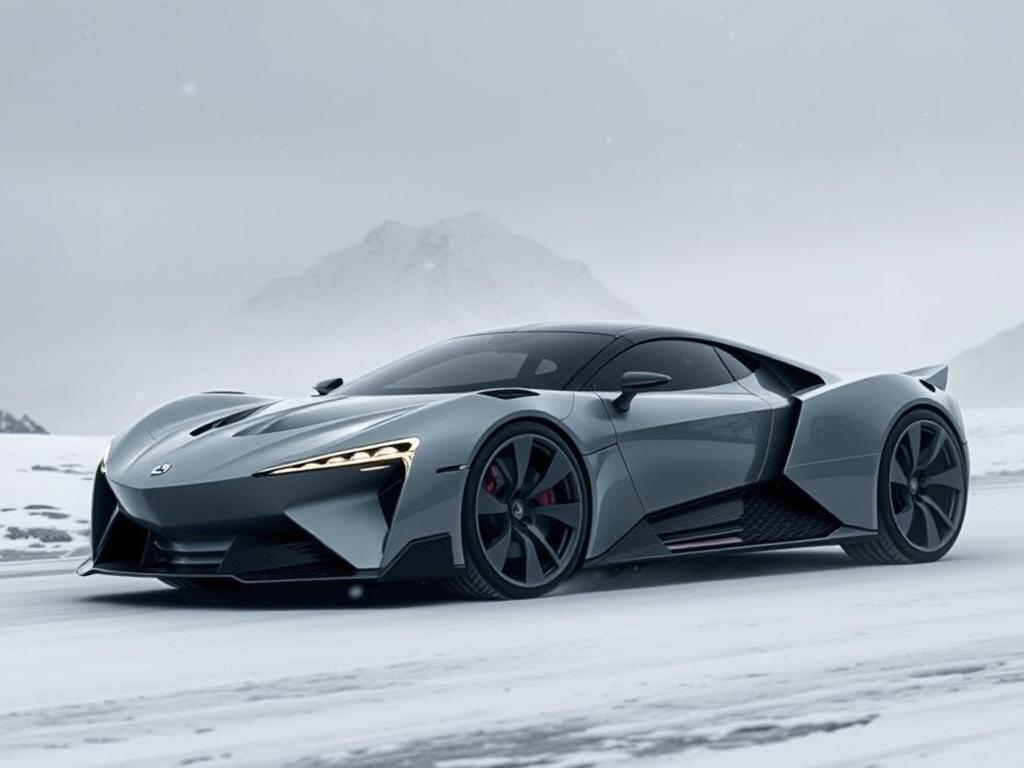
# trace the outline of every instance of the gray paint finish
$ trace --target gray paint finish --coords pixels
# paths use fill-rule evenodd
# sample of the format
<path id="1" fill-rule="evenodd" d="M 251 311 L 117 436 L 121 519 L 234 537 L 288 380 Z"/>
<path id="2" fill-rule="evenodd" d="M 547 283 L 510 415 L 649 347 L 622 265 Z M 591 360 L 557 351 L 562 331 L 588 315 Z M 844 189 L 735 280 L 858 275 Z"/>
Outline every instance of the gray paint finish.
<path id="1" fill-rule="evenodd" d="M 927 407 L 946 417 L 964 444 L 966 440 L 962 416 L 954 398 L 942 390 L 933 390 L 913 376 L 901 374 L 884 374 L 831 384 L 796 396 L 800 403 L 800 414 L 789 457 L 784 470 L 786 475 L 807 492 L 846 525 L 868 529 L 877 528 L 877 496 L 879 461 L 883 446 L 892 426 L 902 414 L 915 407 Z"/>
<path id="2" fill-rule="evenodd" d="M 944 416 L 963 439 L 963 422 L 953 397 L 911 375 L 891 374 L 846 380 L 801 365 L 825 384 L 790 396 L 768 377 L 755 376 L 706 390 L 641 393 L 626 414 L 610 405 L 617 392 L 545 391 L 507 399 L 474 392 L 429 395 L 347 396 L 344 389 L 325 397 L 280 399 L 239 394 L 199 394 L 168 403 L 138 421 L 113 441 L 105 474 L 126 515 L 148 529 L 187 540 L 228 539 L 237 534 L 264 534 L 290 520 L 362 571 L 386 571 L 416 542 L 447 535 L 454 566 L 464 564 L 461 520 L 468 467 L 483 443 L 501 427 L 521 419 L 541 422 L 560 432 L 579 453 L 592 511 L 585 558 L 600 558 L 650 514 L 785 475 L 849 529 L 875 529 L 878 457 L 892 424 L 910 407 L 927 406 Z M 275 477 L 253 477 L 262 470 L 319 455 L 402 439 L 418 438 L 421 442 L 403 482 L 390 526 L 386 524 L 376 494 L 386 472 L 366 473 L 340 468 Z M 691 338 L 713 343 L 715 337 L 656 327 L 604 327 L 598 326 L 625 345 L 655 338 Z M 255 407 L 259 410 L 231 424 L 192 434 L 205 425 Z M 150 471 L 159 464 L 171 464 L 170 471 L 154 477 Z M 751 350 L 744 345 L 722 341 L 730 349 Z M 753 351 L 769 363 L 777 358 Z"/>
<path id="3" fill-rule="evenodd" d="M 651 512 L 750 484 L 758 478 L 771 427 L 771 410 L 764 400 L 733 384 L 699 391 L 650 392 L 637 397 L 627 413 L 619 413 L 611 404 L 617 393 L 602 393 L 625 461 L 645 509 Z"/>

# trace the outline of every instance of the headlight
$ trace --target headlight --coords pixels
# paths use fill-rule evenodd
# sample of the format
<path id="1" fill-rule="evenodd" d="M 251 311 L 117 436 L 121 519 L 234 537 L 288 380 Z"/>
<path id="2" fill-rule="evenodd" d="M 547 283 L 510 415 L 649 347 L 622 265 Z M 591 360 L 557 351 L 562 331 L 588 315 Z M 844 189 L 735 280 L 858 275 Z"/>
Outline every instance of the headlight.
<path id="1" fill-rule="evenodd" d="M 101 457 L 99 465 L 99 471 L 105 475 L 107 467 L 107 462 L 109 455 L 112 443 L 108 443 L 108 444 Z"/>
<path id="2" fill-rule="evenodd" d="M 366 469 L 385 466 L 389 463 L 402 461 L 407 470 L 421 441 L 417 438 L 404 438 L 395 441 L 365 446 L 312 457 L 299 461 L 272 467 L 257 472 L 255 476 L 273 476 L 325 469 L 358 466 Z"/>

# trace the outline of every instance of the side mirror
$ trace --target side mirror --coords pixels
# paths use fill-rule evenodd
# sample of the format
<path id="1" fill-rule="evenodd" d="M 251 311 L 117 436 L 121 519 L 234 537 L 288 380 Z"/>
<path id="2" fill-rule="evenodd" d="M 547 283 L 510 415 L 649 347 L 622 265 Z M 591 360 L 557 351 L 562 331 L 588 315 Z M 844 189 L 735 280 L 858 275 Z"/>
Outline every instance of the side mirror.
<path id="1" fill-rule="evenodd" d="M 632 400 L 637 394 L 662 387 L 671 382 L 671 377 L 661 373 L 637 371 L 631 371 L 623 374 L 620 383 L 621 394 L 613 401 L 613 405 L 621 412 L 627 412 L 630 408 Z"/>
<path id="2" fill-rule="evenodd" d="M 339 377 L 340 378 L 334 378 L 326 379 L 317 383 L 314 388 L 319 396 L 324 396 L 337 389 L 343 385 L 343 379 Z"/>

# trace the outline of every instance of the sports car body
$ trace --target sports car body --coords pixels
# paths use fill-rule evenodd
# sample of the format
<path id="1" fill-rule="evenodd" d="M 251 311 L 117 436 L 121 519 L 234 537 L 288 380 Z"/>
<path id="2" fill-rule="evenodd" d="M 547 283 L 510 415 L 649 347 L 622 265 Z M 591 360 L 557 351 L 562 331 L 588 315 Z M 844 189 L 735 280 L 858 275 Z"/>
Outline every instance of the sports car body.
<path id="1" fill-rule="evenodd" d="M 605 324 L 527 326 L 458 337 L 417 352 L 352 382 L 323 381 L 311 397 L 286 399 L 212 390 L 159 406 L 114 439 L 96 474 L 92 513 L 92 557 L 78 572 L 157 577 L 179 587 L 303 580 L 446 580 L 460 593 L 481 597 L 527 597 L 544 593 L 576 569 L 712 551 L 837 544 L 863 562 L 911 563 L 937 560 L 953 545 L 963 521 L 967 491 L 967 450 L 961 414 L 946 385 L 946 367 L 846 379 L 728 340 L 670 328 Z"/>

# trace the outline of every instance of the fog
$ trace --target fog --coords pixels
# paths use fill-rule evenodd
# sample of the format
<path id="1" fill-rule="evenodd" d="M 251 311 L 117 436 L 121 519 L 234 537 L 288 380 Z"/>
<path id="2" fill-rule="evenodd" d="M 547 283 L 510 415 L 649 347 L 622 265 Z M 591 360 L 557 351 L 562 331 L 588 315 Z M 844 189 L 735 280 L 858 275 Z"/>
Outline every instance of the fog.
<path id="1" fill-rule="evenodd" d="M 1012 2 L 713 3 L 643 2 L 302 2 L 5 2 L 0 14 L 0 409 L 27 411 L 55 431 L 108 432 L 151 401 L 131 394 L 132 366 L 150 365 L 155 348 L 168 378 L 218 347 L 220 322 L 269 281 L 304 270 L 388 218 L 422 224 L 477 209 L 569 258 L 584 261 L 603 284 L 654 320 L 737 337 L 840 372 L 938 362 L 1024 319 L 1019 296 L 1024 276 L 1020 135 L 1024 135 L 1024 66 L 1019 39 L 1024 7 Z M 125 390 L 74 401 L 76 391 L 110 365 L 124 372 Z"/>

